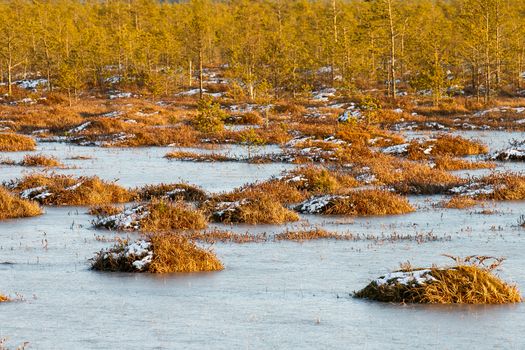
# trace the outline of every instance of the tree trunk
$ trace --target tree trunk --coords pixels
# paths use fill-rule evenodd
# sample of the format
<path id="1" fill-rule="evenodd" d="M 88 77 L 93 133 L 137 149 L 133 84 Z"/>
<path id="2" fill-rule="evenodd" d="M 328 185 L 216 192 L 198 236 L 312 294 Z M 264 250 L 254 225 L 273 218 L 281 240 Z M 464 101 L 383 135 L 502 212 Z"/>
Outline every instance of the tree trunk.
<path id="1" fill-rule="evenodd" d="M 203 57 L 202 48 L 199 48 L 199 53 L 198 57 L 199 61 L 199 97 L 202 98 L 203 96 Z"/>
<path id="2" fill-rule="evenodd" d="M 396 85 L 395 66 L 396 62 L 395 49 L 395 32 L 393 15 L 392 6 L 392 0 L 387 0 L 388 10 L 389 23 L 390 35 L 390 75 L 391 82 L 389 85 L 389 91 L 390 89 L 389 95 L 394 98 L 396 97 Z"/>

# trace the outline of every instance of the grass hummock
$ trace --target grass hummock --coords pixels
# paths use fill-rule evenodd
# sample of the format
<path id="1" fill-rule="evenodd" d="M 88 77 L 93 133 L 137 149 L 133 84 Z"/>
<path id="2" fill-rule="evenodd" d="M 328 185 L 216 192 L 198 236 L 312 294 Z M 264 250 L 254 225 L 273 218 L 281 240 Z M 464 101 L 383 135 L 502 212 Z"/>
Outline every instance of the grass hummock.
<path id="1" fill-rule="evenodd" d="M 500 304 L 521 302 L 522 298 L 516 286 L 508 284 L 492 273 L 504 259 L 481 256 L 470 256 L 464 259 L 455 258 L 456 262 L 454 266 L 443 267 L 415 268 L 408 266 L 402 269 L 385 275 L 373 281 L 363 289 L 355 293 L 354 297 L 386 302 L 419 303 L 446 304 Z M 488 260 L 494 262 L 489 266 L 484 265 Z"/>
<path id="2" fill-rule="evenodd" d="M 206 228 L 208 223 L 206 217 L 202 211 L 195 209 L 189 204 L 179 200 L 174 202 L 163 199 L 154 198 L 151 202 L 143 204 L 138 204 L 131 207 L 118 210 L 111 208 L 93 208 L 92 213 L 97 216 L 93 223 L 94 227 L 116 230 L 140 230 L 146 232 L 175 231 L 184 230 L 196 230 Z"/>
<path id="3" fill-rule="evenodd" d="M 31 201 L 19 198 L 15 196 L 5 189 L 4 187 L 0 186 L 0 220 L 12 218 L 30 217 L 40 215 L 42 212 L 40 208 L 36 202 Z"/>
<path id="4" fill-rule="evenodd" d="M 7 151 L 11 152 L 20 151 L 31 151 L 35 150 L 36 146 L 36 142 L 30 137 L 22 135 L 10 133 L 0 133 L 0 151 L 4 152 Z"/>
<path id="5" fill-rule="evenodd" d="M 120 241 L 113 247 L 99 252 L 92 260 L 92 269 L 102 271 L 125 272 L 139 272 L 162 273 L 216 271 L 224 269 L 222 264 L 213 252 L 199 247 L 193 242 L 182 236 L 170 234 L 157 234 L 150 236 L 146 239 L 135 241 L 137 242 Z"/>
<path id="6" fill-rule="evenodd" d="M 388 191 L 371 189 L 372 190 L 359 190 L 351 192 L 345 195 L 330 195 L 314 197 L 298 205 L 295 209 L 302 213 L 313 214 L 336 215 L 363 216 L 386 215 L 405 214 L 415 210 L 404 197 Z"/>
<path id="7" fill-rule="evenodd" d="M 30 174 L 21 179 L 8 183 L 7 187 L 15 191 L 19 191 L 21 198 L 33 200 L 45 205 L 65 205 L 69 206 L 80 205 L 91 205 L 128 202 L 134 198 L 134 193 L 116 184 L 106 182 L 96 177 L 82 177 L 76 178 L 72 176 L 55 174 Z"/>

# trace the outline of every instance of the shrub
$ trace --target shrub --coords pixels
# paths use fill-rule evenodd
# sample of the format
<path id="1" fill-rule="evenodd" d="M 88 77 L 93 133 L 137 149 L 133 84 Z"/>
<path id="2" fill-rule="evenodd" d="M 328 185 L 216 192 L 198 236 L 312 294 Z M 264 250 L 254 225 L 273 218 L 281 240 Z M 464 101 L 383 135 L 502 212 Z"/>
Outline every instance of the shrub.
<path id="1" fill-rule="evenodd" d="M 221 132 L 224 128 L 224 121 L 226 117 L 225 112 L 221 110 L 219 103 L 213 103 L 212 97 L 205 97 L 199 100 L 198 107 L 198 112 L 197 116 L 193 119 L 192 123 L 196 130 L 205 133 Z"/>

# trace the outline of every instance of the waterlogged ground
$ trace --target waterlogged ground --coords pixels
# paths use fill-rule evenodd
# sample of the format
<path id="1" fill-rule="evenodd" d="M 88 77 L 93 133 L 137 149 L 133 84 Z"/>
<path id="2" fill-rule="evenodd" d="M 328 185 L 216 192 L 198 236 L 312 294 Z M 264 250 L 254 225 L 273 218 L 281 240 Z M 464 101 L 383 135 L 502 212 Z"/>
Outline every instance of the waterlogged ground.
<path id="1" fill-rule="evenodd" d="M 2 292 L 22 300 L 0 305 L 0 337 L 8 337 L 7 344 L 14 348 L 27 340 L 31 349 L 240 349 L 395 349 L 411 347 L 452 349 L 465 347 L 483 349 L 495 348 L 520 349 L 525 346 L 521 328 L 525 321 L 525 305 L 495 306 L 421 306 L 374 303 L 351 298 L 350 293 L 365 286 L 370 280 L 408 260 L 417 265 L 449 262 L 441 254 L 464 255 L 478 254 L 508 257 L 499 274 L 525 289 L 525 230 L 516 224 L 525 210 L 525 202 L 491 203 L 465 210 L 443 209 L 433 206 L 444 198 L 438 196 L 424 197 L 408 197 L 419 210 L 409 215 L 374 218 L 350 218 L 302 216 L 302 221 L 289 226 L 316 225 L 335 231 L 374 236 L 373 240 L 353 241 L 270 242 L 242 244 L 215 244 L 213 248 L 226 267 L 224 271 L 214 273 L 166 275 L 102 273 L 90 271 L 88 259 L 97 251 L 112 244 L 115 233 L 92 229 L 85 207 L 47 208 L 45 215 L 33 218 L 0 222 L 0 276 Z M 66 164 L 75 168 L 58 171 L 80 175 L 96 175 L 126 186 L 136 186 L 148 183 L 187 181 L 210 191 L 228 190 L 247 182 L 266 179 L 292 166 L 283 164 L 205 163 L 170 161 L 162 158 L 169 148 L 120 149 L 80 147 L 54 143 L 39 144 L 38 152 L 56 156 Z M 283 231 L 284 227 L 239 225 L 232 228 L 239 232 L 266 232 L 270 235 Z M 16 178 L 28 168 L 0 166 L 1 181 Z M 428 237 L 419 241 L 390 238 L 394 235 Z M 243 155 L 246 150 L 236 147 L 219 150 Z M 67 160 L 74 156 L 92 156 L 91 160 Z M 25 153 L 2 155 L 19 160 Z M 260 152 L 276 152 L 275 148 Z"/>
<path id="2" fill-rule="evenodd" d="M 204 163 L 184 162 L 165 159 L 165 154 L 176 149 L 169 147 L 139 148 L 107 148 L 83 146 L 79 146 L 63 143 L 39 143 L 35 152 L 0 152 L 0 157 L 8 158 L 19 162 L 25 154 L 42 154 L 54 156 L 60 159 L 68 169 L 53 169 L 59 173 L 91 176 L 95 175 L 109 181 L 114 181 L 123 186 L 132 187 L 150 184 L 185 182 L 200 186 L 207 190 L 216 192 L 229 190 L 247 183 L 265 179 L 278 175 L 283 171 L 293 167 L 287 164 L 251 164 L 240 162 L 212 163 Z M 242 157 L 272 153 L 277 153 L 281 150 L 276 146 L 268 146 L 253 148 L 249 148 L 232 145 L 203 150 L 188 148 L 175 148 L 180 150 L 203 153 L 211 153 Z M 0 182 L 7 181 L 35 171 L 42 170 L 18 166 L 0 165 Z M 87 157 L 90 159 L 71 159 L 78 157 Z"/>

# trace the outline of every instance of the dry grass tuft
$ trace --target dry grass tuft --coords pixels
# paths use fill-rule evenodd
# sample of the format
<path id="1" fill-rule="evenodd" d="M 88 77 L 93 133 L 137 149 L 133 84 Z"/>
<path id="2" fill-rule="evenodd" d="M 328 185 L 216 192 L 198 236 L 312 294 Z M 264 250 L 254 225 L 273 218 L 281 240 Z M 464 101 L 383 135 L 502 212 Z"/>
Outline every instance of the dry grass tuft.
<path id="1" fill-rule="evenodd" d="M 522 298 L 516 286 L 507 284 L 491 272 L 503 259 L 496 259 L 496 263 L 488 267 L 483 266 L 483 261 L 494 258 L 484 257 L 469 257 L 461 261 L 458 260 L 456 266 L 443 268 L 433 267 L 426 269 L 415 269 L 408 266 L 404 269 L 385 276 L 371 283 L 363 289 L 355 293 L 355 297 L 387 302 L 420 303 L 445 304 L 500 304 L 521 302 Z"/>
<path id="2" fill-rule="evenodd" d="M 30 217 L 40 215 L 42 212 L 40 208 L 37 203 L 16 197 L 10 193 L 4 188 L 0 185 L 0 220 L 4 220 L 6 219 L 13 218 Z"/>
<path id="3" fill-rule="evenodd" d="M 202 211 L 193 209 L 191 206 L 181 201 L 175 202 L 171 202 L 160 199 L 153 199 L 151 203 L 148 206 L 148 210 L 149 214 L 141 220 L 140 225 L 143 232 L 154 232 L 179 230 L 202 229 L 206 228 L 208 223 Z"/>
<path id="4" fill-rule="evenodd" d="M 334 232 L 330 232 L 320 228 L 313 229 L 296 231 L 287 231 L 274 235 L 276 241 L 297 241 L 318 240 L 322 239 L 341 240 L 356 240 L 356 237 L 350 234 L 342 234 Z"/>
<path id="5" fill-rule="evenodd" d="M 342 172 L 334 171 L 328 169 L 322 166 L 309 165 L 293 170 L 290 174 L 291 178 L 287 179 L 288 183 L 300 190 L 305 191 L 311 194 L 331 194 L 343 189 L 347 189 L 352 187 L 356 187 L 359 183 L 355 178 Z"/>
<path id="6" fill-rule="evenodd" d="M 44 167 L 62 167 L 63 165 L 56 157 L 43 155 L 44 154 L 37 154 L 35 155 L 25 155 L 23 159 L 19 165 L 25 166 Z"/>
<path id="7" fill-rule="evenodd" d="M 261 193 L 256 196 L 238 201 L 234 202 L 218 202 L 213 208 L 211 215 L 212 219 L 217 222 L 228 223 L 268 224 L 281 224 L 287 222 L 300 220 L 298 214 L 286 208 L 280 203 L 270 196 L 263 193 Z"/>
<path id="8" fill-rule="evenodd" d="M 463 209 L 472 207 L 478 204 L 479 203 L 475 200 L 469 197 L 465 196 L 454 196 L 449 200 L 442 203 L 442 204 L 444 208 L 455 209 Z"/>
<path id="9" fill-rule="evenodd" d="M 55 174 L 32 174 L 23 178 L 8 185 L 11 189 L 24 192 L 24 197 L 35 200 L 44 205 L 93 205 L 111 203 L 121 203 L 131 201 L 135 195 L 133 192 L 126 189 L 113 183 L 108 183 L 96 177 L 83 177 L 75 178 L 71 176 Z"/>
<path id="10" fill-rule="evenodd" d="M 154 198 L 168 198 L 172 200 L 181 200 L 199 202 L 205 201 L 208 197 L 205 191 L 195 186 L 183 183 L 178 183 L 176 184 L 169 184 L 147 185 L 137 189 L 138 195 L 141 200 L 150 200 Z"/>
<path id="11" fill-rule="evenodd" d="M 160 273 L 187 272 L 218 271 L 224 268 L 221 262 L 211 251 L 203 249 L 197 246 L 191 241 L 183 237 L 176 235 L 155 235 L 150 237 L 154 252 L 153 259 L 149 268 L 149 272 Z"/>
<path id="12" fill-rule="evenodd" d="M 192 152 L 180 151 L 174 151 L 166 154 L 164 157 L 168 159 L 172 159 L 184 161 L 205 162 L 220 162 L 235 161 L 238 159 L 224 155 L 213 153 L 209 154 Z"/>
<path id="13" fill-rule="evenodd" d="M 321 214 L 330 215 L 368 216 L 383 215 L 393 215 L 409 213 L 415 211 L 414 207 L 410 204 L 406 198 L 391 192 L 382 190 L 361 190 L 352 192 L 344 196 L 334 197 L 323 210 Z"/>
<path id="14" fill-rule="evenodd" d="M 503 173 L 501 174 L 493 174 L 486 177 L 481 180 L 482 183 L 493 187 L 494 191 L 489 194 L 481 194 L 476 197 L 480 199 L 487 199 L 499 201 L 510 200 L 525 200 L 525 176 L 523 175 L 512 173 Z"/>
<path id="15" fill-rule="evenodd" d="M 88 213 L 90 215 L 102 217 L 103 216 L 110 216 L 118 214 L 122 212 L 123 208 L 122 207 L 109 204 L 102 204 L 100 205 L 96 205 L 89 208 Z"/>
<path id="16" fill-rule="evenodd" d="M 31 151 L 35 150 L 36 146 L 36 142 L 30 137 L 22 135 L 11 133 L 2 133 L 0 136 L 0 151 Z"/>
<path id="17" fill-rule="evenodd" d="M 482 162 L 470 161 L 462 159 L 455 158 L 448 156 L 439 156 L 434 161 L 435 165 L 435 169 L 443 170 L 447 171 L 462 170 L 485 169 L 492 169 L 496 167 L 496 164 L 492 162 Z"/>
<path id="18" fill-rule="evenodd" d="M 119 242 L 113 247 L 107 250 L 100 251 L 92 260 L 92 269 L 101 271 L 167 273 L 218 271 L 224 268 L 222 264 L 212 251 L 198 247 L 195 243 L 182 236 L 170 234 L 157 234 L 149 236 L 148 241 L 140 241 L 135 243 L 139 243 L 142 249 L 129 249 L 130 244 L 126 241 Z"/>
<path id="19" fill-rule="evenodd" d="M 435 139 L 426 141 L 421 144 L 416 140 L 410 143 L 408 150 L 408 158 L 414 160 L 426 159 L 429 155 L 436 156 L 448 156 L 459 157 L 464 156 L 484 154 L 488 153 L 488 147 L 476 141 L 468 140 L 460 136 L 456 136 L 447 134 L 441 134 Z"/>
<path id="20" fill-rule="evenodd" d="M 225 231 L 217 229 L 215 229 L 208 231 L 189 231 L 184 233 L 183 236 L 193 241 L 200 241 L 205 243 L 212 244 L 219 242 L 226 243 L 235 243 L 239 244 L 248 243 L 257 243 L 264 242 L 268 241 L 268 237 L 266 233 L 261 233 L 253 234 L 248 232 L 244 233 L 237 233 L 229 231 Z"/>

